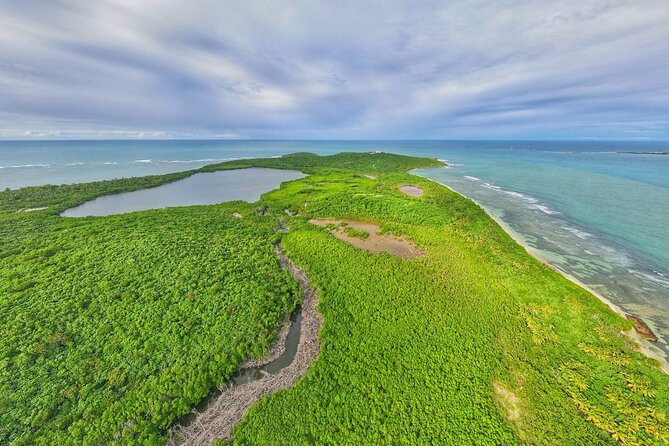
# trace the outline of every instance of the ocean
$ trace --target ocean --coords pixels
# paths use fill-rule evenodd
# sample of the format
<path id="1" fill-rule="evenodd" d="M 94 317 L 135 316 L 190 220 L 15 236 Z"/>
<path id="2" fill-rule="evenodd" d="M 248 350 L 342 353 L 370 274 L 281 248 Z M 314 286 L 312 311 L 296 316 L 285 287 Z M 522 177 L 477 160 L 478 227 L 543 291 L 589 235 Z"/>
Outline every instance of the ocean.
<path id="1" fill-rule="evenodd" d="M 642 317 L 662 339 L 657 346 L 669 353 L 665 339 L 669 339 L 669 155 L 656 154 L 669 151 L 669 142 L 589 141 L 203 141 L 133 141 L 0 141 L 0 189 L 33 185 L 70 183 L 180 171 L 235 158 L 276 156 L 303 151 L 329 154 L 344 151 L 382 151 L 439 158 L 450 163 L 448 168 L 426 169 L 414 172 L 446 185 L 476 201 L 502 222 L 540 258 L 589 286 L 625 311 Z"/>

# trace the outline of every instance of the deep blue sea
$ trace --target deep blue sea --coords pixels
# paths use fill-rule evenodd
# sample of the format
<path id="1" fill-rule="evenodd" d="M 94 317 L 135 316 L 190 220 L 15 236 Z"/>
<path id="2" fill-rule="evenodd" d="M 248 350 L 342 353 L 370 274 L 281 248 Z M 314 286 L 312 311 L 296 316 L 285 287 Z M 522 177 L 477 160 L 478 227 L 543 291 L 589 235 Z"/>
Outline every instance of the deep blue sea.
<path id="1" fill-rule="evenodd" d="M 669 142 L 561 141 L 244 141 L 60 141 L 0 142 L 0 188 L 16 188 L 29 185 L 69 183 L 179 171 L 234 158 L 275 156 L 301 151 L 329 154 L 344 151 L 382 151 L 434 157 L 447 161 L 451 167 L 422 170 L 416 173 L 447 185 L 478 202 L 503 223 L 542 259 L 586 284 L 626 311 L 641 316 L 665 339 L 669 339 L 669 155 L 623 153 L 628 152 L 669 152 Z M 667 352 L 667 344 L 659 344 Z"/>

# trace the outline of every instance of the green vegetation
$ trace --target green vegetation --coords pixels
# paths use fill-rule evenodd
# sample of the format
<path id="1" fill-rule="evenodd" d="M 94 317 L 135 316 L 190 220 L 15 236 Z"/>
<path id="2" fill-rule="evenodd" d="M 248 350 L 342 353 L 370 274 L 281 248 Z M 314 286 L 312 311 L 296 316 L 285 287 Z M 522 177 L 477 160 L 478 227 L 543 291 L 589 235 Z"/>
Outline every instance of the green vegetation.
<path id="1" fill-rule="evenodd" d="M 310 174 L 323 172 L 327 170 L 362 173 L 379 173 L 402 172 L 416 168 L 444 165 L 439 160 L 427 158 L 409 157 L 385 153 L 341 153 L 329 156 L 321 156 L 310 153 L 296 153 L 278 158 L 274 158 L 234 161 L 206 166 L 200 170 L 206 171 L 245 167 L 262 167 L 299 170 Z"/>
<path id="2" fill-rule="evenodd" d="M 369 237 L 369 233 L 367 231 L 361 230 L 357 230 L 350 227 L 347 227 L 345 230 L 347 235 L 351 237 L 355 237 L 363 239 L 367 239 Z"/>
<path id="3" fill-rule="evenodd" d="M 24 209 L 32 209 L 46 207 L 50 208 L 48 213 L 57 214 L 70 207 L 75 206 L 98 196 L 125 192 L 153 187 L 191 175 L 195 170 L 157 176 L 151 176 L 66 185 L 51 185 L 27 187 L 15 190 L 6 190 L 0 193 L 0 212 L 14 212 Z"/>
<path id="4" fill-rule="evenodd" d="M 161 444 L 160 435 L 177 417 L 184 414 L 236 369 L 241 360 L 263 353 L 275 337 L 279 322 L 295 307 L 299 295 L 291 277 L 278 267 L 273 250 L 275 221 L 254 215 L 254 206 L 237 202 L 223 205 L 160 210 L 104 218 L 64 219 L 45 211 L 1 215 L 0 226 L 0 444 Z M 65 202 L 69 197 L 54 197 L 43 194 L 54 202 Z M 245 217 L 236 219 L 231 213 L 240 211 Z"/>
<path id="5" fill-rule="evenodd" d="M 312 176 L 264 196 L 267 202 L 302 210 L 289 223 L 293 230 L 282 239 L 289 256 L 306 270 L 319 291 L 324 321 L 321 356 L 304 379 L 291 389 L 277 394 L 256 405 L 235 431 L 236 445 L 309 444 L 610 444 L 619 440 L 629 444 L 663 444 L 669 441 L 669 425 L 664 415 L 669 411 L 669 378 L 658 370 L 653 361 L 634 351 L 628 338 L 621 333 L 632 325 L 609 309 L 595 297 L 531 257 L 474 203 L 430 181 L 395 173 L 379 174 L 375 182 L 351 172 Z M 302 222 L 312 218 L 343 218 L 384 222 L 381 229 L 406 236 L 422 247 L 426 255 L 410 260 L 364 252 L 330 236 L 325 229 Z M 409 181 L 426 191 L 422 198 L 406 197 L 397 187 Z"/>
<path id="6" fill-rule="evenodd" d="M 330 157 L 298 154 L 277 159 L 243 160 L 203 168 L 207 170 L 255 166 L 301 169 L 312 176 L 284 184 L 253 205 L 241 203 L 151 211 L 105 218 L 65 219 L 56 216 L 61 208 L 101 194 L 136 187 L 134 179 L 78 186 L 36 188 L 0 193 L 0 325 L 0 444 L 158 444 L 166 427 L 250 355 L 257 355 L 267 348 L 282 317 L 296 305 L 296 285 L 278 267 L 271 248 L 279 238 L 288 256 L 305 270 L 318 291 L 324 320 L 320 358 L 296 385 L 260 401 L 234 430 L 234 445 L 363 444 L 660 444 L 669 443 L 669 380 L 652 361 L 637 352 L 624 332 L 633 324 L 612 312 L 600 300 L 532 258 L 475 204 L 438 184 L 406 174 L 405 169 L 440 164 L 431 160 L 384 154 L 341 154 Z M 403 260 L 388 254 L 369 254 L 333 237 L 327 229 L 307 223 L 312 217 L 380 222 L 382 231 L 405 236 L 423 248 L 424 256 Z M 411 183 L 425 190 L 423 197 L 408 197 L 397 186 Z M 273 231 L 279 217 L 291 228 L 287 234 Z M 175 178 L 163 176 L 135 181 L 157 184 Z M 44 211 L 15 213 L 19 209 L 52 206 Z"/>

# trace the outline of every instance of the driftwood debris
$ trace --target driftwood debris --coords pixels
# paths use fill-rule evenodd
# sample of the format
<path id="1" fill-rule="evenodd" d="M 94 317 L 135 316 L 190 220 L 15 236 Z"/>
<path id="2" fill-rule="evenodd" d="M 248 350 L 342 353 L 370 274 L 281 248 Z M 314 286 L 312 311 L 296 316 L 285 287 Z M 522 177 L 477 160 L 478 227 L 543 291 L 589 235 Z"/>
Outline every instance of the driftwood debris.
<path id="1" fill-rule="evenodd" d="M 198 413 L 194 421 L 187 427 L 180 426 L 173 429 L 168 445 L 209 446 L 217 439 L 227 440 L 231 438 L 233 426 L 241 420 L 252 404 L 260 400 L 264 395 L 268 395 L 293 385 L 299 378 L 305 374 L 312 361 L 318 357 L 320 347 L 317 336 L 322 324 L 322 318 L 317 309 L 317 296 L 306 275 L 281 253 L 277 245 L 276 254 L 281 267 L 289 271 L 298 282 L 302 293 L 302 303 L 300 333 L 296 354 L 291 364 L 272 375 L 268 374 L 253 382 L 224 388 L 221 394 L 205 411 Z M 272 357 L 276 358 L 283 352 L 288 331 L 284 325 L 279 338 L 278 347 L 275 345 L 268 356 L 258 361 L 249 361 L 244 366 L 256 366 L 270 362 Z"/>

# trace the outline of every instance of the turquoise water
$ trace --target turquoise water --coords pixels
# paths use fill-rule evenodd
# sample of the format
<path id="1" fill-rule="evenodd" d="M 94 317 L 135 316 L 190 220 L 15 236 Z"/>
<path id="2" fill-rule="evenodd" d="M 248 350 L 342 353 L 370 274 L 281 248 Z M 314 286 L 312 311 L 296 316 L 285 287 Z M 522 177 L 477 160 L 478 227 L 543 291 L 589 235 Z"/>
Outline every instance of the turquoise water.
<path id="1" fill-rule="evenodd" d="M 436 157 L 449 162 L 450 168 L 423 170 L 417 173 L 445 184 L 474 199 L 501 220 L 543 259 L 592 287 L 626 311 L 643 317 L 663 338 L 669 336 L 669 156 L 632 154 L 622 152 L 669 152 L 669 142 L 556 141 L 285 141 L 112 141 L 34 142 L 0 142 L 0 188 L 52 183 L 66 183 L 171 172 L 188 169 L 219 161 L 236 158 L 278 156 L 291 152 L 306 151 L 327 154 L 343 151 L 382 151 Z M 667 344 L 659 345 L 667 351 Z"/>
<path id="2" fill-rule="evenodd" d="M 662 151 L 664 145 L 660 143 L 645 145 L 626 143 L 505 143 L 492 148 L 486 144 L 479 147 L 445 150 L 442 157 L 452 163 L 450 168 L 421 170 L 416 173 L 447 185 L 478 202 L 523 240 L 537 256 L 589 286 L 625 311 L 643 317 L 661 338 L 657 346 L 665 352 L 669 351 L 665 341 L 669 333 L 669 156 L 619 153 L 623 151 Z"/>

